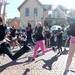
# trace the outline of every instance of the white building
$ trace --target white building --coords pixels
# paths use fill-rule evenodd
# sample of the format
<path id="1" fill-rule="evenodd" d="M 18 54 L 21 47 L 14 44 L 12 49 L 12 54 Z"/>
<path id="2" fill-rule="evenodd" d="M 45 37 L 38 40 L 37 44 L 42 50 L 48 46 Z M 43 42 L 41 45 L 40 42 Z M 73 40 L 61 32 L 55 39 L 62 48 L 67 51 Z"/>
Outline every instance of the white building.
<path id="1" fill-rule="evenodd" d="M 51 17 L 54 18 L 61 18 L 65 19 L 67 15 L 66 12 L 69 10 L 63 6 L 59 5 L 52 11 Z"/>
<path id="2" fill-rule="evenodd" d="M 21 25 L 26 26 L 27 26 L 28 21 L 29 22 L 34 26 L 35 25 L 37 21 L 44 21 L 45 18 L 48 17 L 48 9 L 52 6 L 50 5 L 44 5 L 39 2 L 39 0 L 25 0 L 18 8 L 18 9 L 20 13 L 20 15 Z"/>

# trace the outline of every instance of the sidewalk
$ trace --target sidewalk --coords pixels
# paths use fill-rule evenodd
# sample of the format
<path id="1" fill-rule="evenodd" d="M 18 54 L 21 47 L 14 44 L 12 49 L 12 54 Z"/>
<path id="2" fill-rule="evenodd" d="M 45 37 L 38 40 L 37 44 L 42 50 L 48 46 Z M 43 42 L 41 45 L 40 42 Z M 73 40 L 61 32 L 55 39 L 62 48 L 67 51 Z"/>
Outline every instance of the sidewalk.
<path id="1" fill-rule="evenodd" d="M 67 58 L 67 54 L 62 54 L 61 56 L 57 57 L 56 54 L 58 53 L 55 53 L 52 51 L 47 52 L 46 54 L 42 56 L 40 52 L 39 57 L 36 58 L 35 61 L 31 62 L 29 61 L 31 56 L 32 56 L 33 52 L 33 51 L 30 52 L 25 54 L 17 60 L 17 64 L 16 62 L 11 62 L 11 59 L 6 56 L 3 58 L 3 56 L 0 56 L 0 62 L 1 60 L 0 69 L 0 75 L 63 75 L 63 73 L 65 66 Z M 74 68 L 75 70 L 75 64 L 74 59 L 75 61 L 75 56 L 74 56 L 72 64 L 70 67 L 71 70 L 74 70 L 72 71 L 70 71 L 68 75 L 75 75 Z"/>

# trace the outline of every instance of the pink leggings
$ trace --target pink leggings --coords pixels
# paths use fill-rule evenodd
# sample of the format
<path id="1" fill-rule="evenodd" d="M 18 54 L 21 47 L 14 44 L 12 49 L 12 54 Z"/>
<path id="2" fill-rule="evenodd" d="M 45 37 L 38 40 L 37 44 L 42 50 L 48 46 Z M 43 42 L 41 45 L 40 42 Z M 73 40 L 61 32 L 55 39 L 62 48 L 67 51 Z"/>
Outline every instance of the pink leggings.
<path id="1" fill-rule="evenodd" d="M 44 56 L 45 52 L 45 40 L 39 40 L 41 41 L 37 41 L 35 47 L 33 57 L 34 60 L 37 54 L 37 51 L 39 48 L 40 47 Z"/>
<path id="2" fill-rule="evenodd" d="M 75 37 L 71 37 L 70 42 L 70 44 L 75 44 Z"/>

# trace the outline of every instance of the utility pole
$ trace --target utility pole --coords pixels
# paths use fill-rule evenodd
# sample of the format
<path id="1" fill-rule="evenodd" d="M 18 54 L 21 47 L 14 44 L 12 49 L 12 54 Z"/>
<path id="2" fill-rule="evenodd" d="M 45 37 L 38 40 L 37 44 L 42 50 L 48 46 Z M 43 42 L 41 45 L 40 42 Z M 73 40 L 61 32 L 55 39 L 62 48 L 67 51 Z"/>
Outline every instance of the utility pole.
<path id="1" fill-rule="evenodd" d="M 0 0 L 0 15 L 1 17 L 1 13 L 3 2 L 3 0 Z"/>
<path id="2" fill-rule="evenodd" d="M 5 25 L 5 21 L 6 13 L 6 5 L 8 5 L 7 1 L 4 0 L 4 4 L 3 13 L 3 22 Z"/>
<path id="3" fill-rule="evenodd" d="M 4 5 L 3 12 L 3 24 L 5 24 L 5 18 L 6 14 L 5 16 L 6 10 L 6 1 L 4 1 Z"/>

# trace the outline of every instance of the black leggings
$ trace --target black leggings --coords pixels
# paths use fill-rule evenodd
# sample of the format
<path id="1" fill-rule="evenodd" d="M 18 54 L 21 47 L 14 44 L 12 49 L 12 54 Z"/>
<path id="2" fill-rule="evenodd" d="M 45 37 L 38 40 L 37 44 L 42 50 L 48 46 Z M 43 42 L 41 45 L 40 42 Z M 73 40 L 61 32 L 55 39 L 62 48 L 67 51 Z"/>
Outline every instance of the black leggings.
<path id="1" fill-rule="evenodd" d="M 16 60 L 18 58 L 26 52 L 27 52 L 31 49 L 25 45 L 18 51 L 13 55 L 10 50 L 9 44 L 3 43 L 2 45 L 1 43 L 0 49 L 0 53 L 3 53 L 8 55 L 12 60 Z"/>
<path id="2" fill-rule="evenodd" d="M 5 43 L 3 43 L 2 45 L 1 43 L 0 50 L 1 52 L 8 55 L 13 61 L 13 56 L 10 50 L 8 49 L 10 49 L 9 44 Z"/>

